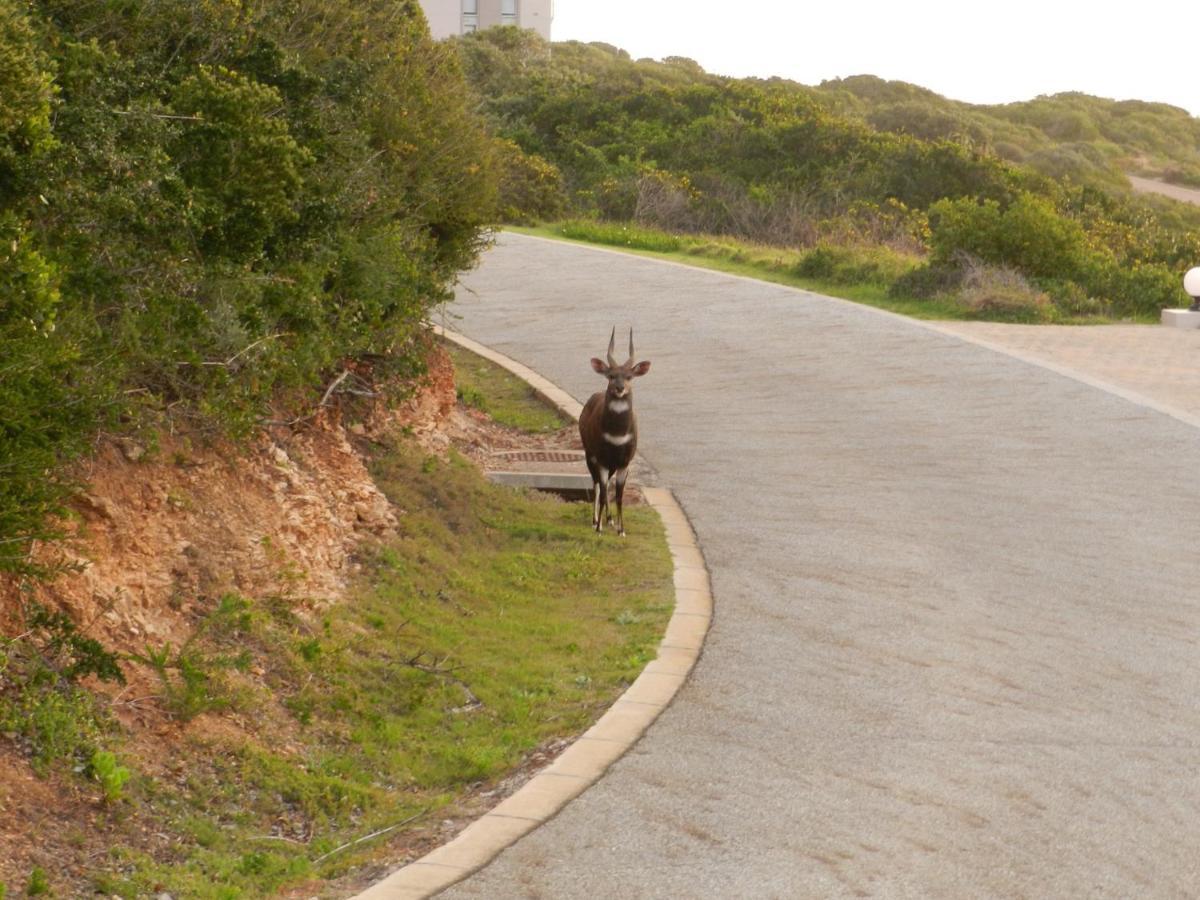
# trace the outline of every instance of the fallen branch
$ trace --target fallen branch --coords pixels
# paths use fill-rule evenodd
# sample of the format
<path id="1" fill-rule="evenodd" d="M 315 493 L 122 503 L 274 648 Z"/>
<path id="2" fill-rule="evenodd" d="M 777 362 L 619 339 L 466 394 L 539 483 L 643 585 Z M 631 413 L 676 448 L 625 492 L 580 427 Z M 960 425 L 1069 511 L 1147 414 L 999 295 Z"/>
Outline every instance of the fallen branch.
<path id="1" fill-rule="evenodd" d="M 327 388 L 319 404 L 319 408 L 326 406 L 331 396 L 340 384 L 351 374 L 349 369 L 344 369 L 341 373 Z"/>
<path id="2" fill-rule="evenodd" d="M 176 364 L 181 367 L 191 366 L 229 368 L 241 357 L 256 347 L 268 341 L 287 336 L 288 333 L 278 333 L 265 336 L 253 342 L 224 361 L 216 360 L 208 360 L 197 363 L 186 361 L 181 361 Z"/>
<path id="3" fill-rule="evenodd" d="M 193 121 L 205 121 L 204 117 L 192 115 L 179 115 L 155 113 L 142 110 L 124 110 L 115 108 L 110 110 L 113 114 L 128 116 L 146 116 L 152 118 L 166 120 Z"/>
<path id="4" fill-rule="evenodd" d="M 259 835 L 248 838 L 251 840 L 270 840 L 286 842 L 302 846 L 307 846 L 307 842 L 294 839 L 282 836 L 270 835 Z"/>
<path id="5" fill-rule="evenodd" d="M 420 651 L 405 661 L 408 666 L 454 683 L 463 691 L 467 701 L 463 706 L 450 708 L 449 713 L 460 713 L 472 711 L 483 706 L 483 702 L 472 692 L 467 683 L 452 673 L 462 666 L 444 667 L 449 656 L 443 657 L 440 662 L 434 657 L 431 665 L 420 661 L 425 655 L 425 651 Z"/>
<path id="6" fill-rule="evenodd" d="M 427 807 L 414 815 L 402 821 L 344 844 L 312 860 L 314 864 L 319 863 L 326 859 L 343 850 L 387 833 L 412 822 L 426 814 L 431 808 Z"/>
<path id="7" fill-rule="evenodd" d="M 327 405 L 331 396 L 340 384 L 352 373 L 347 369 L 342 371 L 326 389 L 316 410 L 306 415 L 297 417 L 289 421 L 275 420 L 266 420 L 263 424 L 269 426 L 275 426 L 292 427 L 315 417 L 319 411 Z"/>

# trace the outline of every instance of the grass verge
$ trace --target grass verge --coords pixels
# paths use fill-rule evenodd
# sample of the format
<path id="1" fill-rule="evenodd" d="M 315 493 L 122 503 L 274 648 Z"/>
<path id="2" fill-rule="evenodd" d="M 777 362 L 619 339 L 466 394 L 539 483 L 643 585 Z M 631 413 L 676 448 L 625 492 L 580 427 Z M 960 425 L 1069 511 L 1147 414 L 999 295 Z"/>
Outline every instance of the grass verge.
<path id="1" fill-rule="evenodd" d="M 264 896 L 298 882 L 316 886 L 383 857 L 410 833 L 441 819 L 462 795 L 493 785 L 540 745 L 585 730 L 653 657 L 672 606 L 671 562 L 655 515 L 646 508 L 632 510 L 634 541 L 596 540 L 578 506 L 487 485 L 470 463 L 454 456 L 444 461 L 398 445 L 376 460 L 377 481 L 404 514 L 400 535 L 378 547 L 355 595 L 310 624 L 280 600 L 224 599 L 194 650 L 199 663 L 246 652 L 245 676 L 228 677 L 222 690 L 234 715 L 190 730 L 181 754 L 186 776 L 181 782 L 143 779 L 132 797 L 140 818 L 149 815 L 173 836 L 169 854 L 117 848 L 97 886 L 110 895 L 136 897 L 164 889 L 176 896 L 215 898 Z M 386 841 L 351 843 L 388 828 Z"/>
<path id="2" fill-rule="evenodd" d="M 656 258 L 798 288 L 879 308 L 917 319 L 932 320 L 992 320 L 1063 324 L 1107 324 L 1118 320 L 1102 315 L 1067 315 L 1055 311 L 1051 319 L 1044 316 L 1044 310 L 1020 310 L 1018 315 L 983 313 L 950 297 L 921 298 L 895 295 L 888 287 L 896 278 L 917 267 L 919 259 L 882 248 L 816 248 L 812 250 L 798 250 L 755 244 L 730 238 L 674 234 L 633 225 L 586 221 L 572 221 L 536 226 L 505 225 L 505 230 L 588 245 L 600 245 L 642 256 Z M 828 270 L 833 277 L 814 277 L 803 273 L 814 270 Z M 832 266 L 821 256 L 841 257 Z M 1148 318 L 1135 321 L 1156 321 Z"/>
<path id="3" fill-rule="evenodd" d="M 108 727 L 55 759 L 44 759 L 46 784 L 76 791 L 75 830 L 56 855 L 50 889 L 65 897 L 93 891 L 128 899 L 162 894 L 192 898 L 310 897 L 342 895 L 441 842 L 440 822 L 481 813 L 487 795 L 536 751 L 584 731 L 653 658 L 673 605 L 672 565 L 660 522 L 649 507 L 629 509 L 631 539 L 598 538 L 590 529 L 585 507 L 489 484 L 471 463 L 456 455 L 432 456 L 401 436 L 378 451 L 372 465 L 376 480 L 399 512 L 399 531 L 364 555 L 364 573 L 344 601 L 317 612 L 304 598 L 226 596 L 213 600 L 184 646 L 149 646 L 136 659 L 154 684 L 167 725 L 139 737 Z M 477 383 L 485 403 L 498 406 L 489 374 Z"/>
<path id="4" fill-rule="evenodd" d="M 483 411 L 499 423 L 529 433 L 552 433 L 569 424 L 570 420 L 538 398 L 530 385 L 501 367 L 449 341 L 444 341 L 443 345 L 451 358 L 455 372 L 456 391 L 459 399 L 467 406 Z"/>

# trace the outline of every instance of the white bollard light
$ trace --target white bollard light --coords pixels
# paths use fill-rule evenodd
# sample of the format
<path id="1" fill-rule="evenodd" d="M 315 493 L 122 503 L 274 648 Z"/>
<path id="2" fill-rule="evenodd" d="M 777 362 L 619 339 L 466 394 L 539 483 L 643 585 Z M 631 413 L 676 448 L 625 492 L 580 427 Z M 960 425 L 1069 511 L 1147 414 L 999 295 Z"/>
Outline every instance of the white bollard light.
<path id="1" fill-rule="evenodd" d="M 1161 310 L 1161 321 L 1164 326 L 1187 329 L 1200 329 L 1200 266 L 1191 268 L 1184 276 L 1183 281 L 1184 290 L 1192 299 L 1192 304 L 1189 308 L 1165 309 Z"/>
<path id="2" fill-rule="evenodd" d="M 1200 266 L 1190 269 L 1185 275 L 1183 281 L 1184 290 L 1193 300 L 1192 305 L 1188 311 L 1195 312 L 1200 312 Z"/>

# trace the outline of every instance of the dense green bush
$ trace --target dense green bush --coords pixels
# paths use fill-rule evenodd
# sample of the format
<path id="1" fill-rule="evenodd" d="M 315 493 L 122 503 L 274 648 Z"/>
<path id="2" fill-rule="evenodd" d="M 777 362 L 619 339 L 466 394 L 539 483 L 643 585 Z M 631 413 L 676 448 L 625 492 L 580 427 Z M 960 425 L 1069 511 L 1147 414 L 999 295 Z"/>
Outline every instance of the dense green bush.
<path id="1" fill-rule="evenodd" d="M 1011 266 L 1034 277 L 1073 279 L 1087 267 L 1089 250 L 1084 229 L 1071 219 L 1061 216 L 1048 200 L 1025 193 L 1005 209 L 993 200 L 976 201 L 972 198 L 939 201 L 930 208 L 931 247 L 934 264 L 943 263 L 963 253 L 994 264 Z"/>
<path id="2" fill-rule="evenodd" d="M 535 154 L 527 154 L 513 141 L 501 139 L 496 142 L 496 164 L 499 174 L 498 215 L 503 221 L 518 224 L 531 224 L 535 222 L 553 220 L 561 216 L 567 207 L 561 172 L 554 164 Z"/>
<path id="3" fill-rule="evenodd" d="M 340 369 L 354 360 L 367 360 L 381 379 L 415 370 L 417 325 L 483 245 L 496 198 L 490 140 L 472 110 L 454 49 L 430 40 L 417 0 L 268 0 L 250 5 L 186 0 L 0 0 L 0 289 L 0 367 L 0 568 L 20 568 L 28 538 L 41 534 L 65 495 L 64 467 L 99 428 L 155 427 L 167 416 L 192 428 L 244 432 L 258 426 L 274 403 L 310 406 Z"/>
<path id="4" fill-rule="evenodd" d="M 1028 276 L 1050 293 L 1066 312 L 1098 308 L 1096 303 L 1083 302 L 1088 298 L 1103 298 L 1099 305 L 1111 312 L 1127 316 L 1155 316 L 1162 308 L 1181 302 L 1181 286 L 1178 271 L 1162 259 L 1171 252 L 1159 252 L 1159 260 L 1143 255 L 1153 251 L 1146 244 L 1152 233 L 1121 241 L 1113 234 L 1107 243 L 1096 240 L 1096 231 L 1090 237 L 1081 223 L 1057 210 L 1047 199 L 1025 194 L 1004 210 L 991 200 L 978 203 L 970 199 L 944 200 L 931 207 L 931 271 L 952 269 L 957 258 L 972 257 L 997 266 L 1010 267 Z M 1119 234 L 1115 222 L 1106 223 Z"/>

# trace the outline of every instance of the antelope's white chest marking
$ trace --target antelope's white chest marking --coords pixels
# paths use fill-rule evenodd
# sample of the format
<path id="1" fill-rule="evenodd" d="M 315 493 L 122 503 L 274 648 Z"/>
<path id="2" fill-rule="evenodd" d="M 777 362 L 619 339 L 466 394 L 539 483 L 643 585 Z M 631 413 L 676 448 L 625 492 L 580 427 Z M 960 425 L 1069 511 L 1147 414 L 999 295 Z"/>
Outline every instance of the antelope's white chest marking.
<path id="1" fill-rule="evenodd" d="M 606 432 L 603 435 L 604 440 L 608 443 L 614 446 L 623 446 L 631 440 L 633 435 L 629 433 L 622 435 L 613 435 Z"/>
<path id="2" fill-rule="evenodd" d="M 619 400 L 609 401 L 608 410 L 614 413 L 621 414 L 626 412 L 630 409 L 630 405 L 628 401 Z"/>

